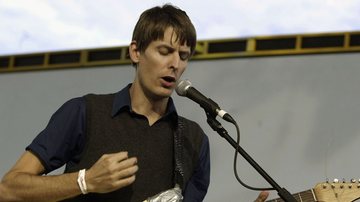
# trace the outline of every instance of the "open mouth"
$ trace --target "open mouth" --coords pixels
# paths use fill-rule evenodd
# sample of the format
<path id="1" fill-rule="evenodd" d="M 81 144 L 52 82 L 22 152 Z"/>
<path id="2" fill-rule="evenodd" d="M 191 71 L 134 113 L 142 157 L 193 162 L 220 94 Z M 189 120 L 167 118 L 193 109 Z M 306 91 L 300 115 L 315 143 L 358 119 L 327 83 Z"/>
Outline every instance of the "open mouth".
<path id="1" fill-rule="evenodd" d="M 163 84 L 162 82 L 163 87 L 168 88 L 174 88 L 175 83 L 176 81 L 175 77 L 169 76 L 164 76 L 163 78 L 162 76 Z"/>
<path id="2" fill-rule="evenodd" d="M 166 76 L 161 78 L 164 80 L 165 80 L 165 81 L 170 83 L 175 82 L 175 78 L 170 76 Z"/>

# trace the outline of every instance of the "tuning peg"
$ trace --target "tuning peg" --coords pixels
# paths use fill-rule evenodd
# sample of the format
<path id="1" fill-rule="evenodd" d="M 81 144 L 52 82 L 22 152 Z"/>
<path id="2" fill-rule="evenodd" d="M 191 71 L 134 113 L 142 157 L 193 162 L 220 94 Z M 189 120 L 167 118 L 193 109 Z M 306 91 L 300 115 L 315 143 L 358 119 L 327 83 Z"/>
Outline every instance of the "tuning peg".
<path id="1" fill-rule="evenodd" d="M 328 184 L 329 184 L 329 179 L 327 177 L 325 183 L 322 184 L 323 189 L 326 189 Z"/>
<path id="2" fill-rule="evenodd" d="M 342 178 L 342 185 L 341 183 L 340 188 L 344 188 L 344 185 L 346 182 L 345 178 Z"/>
<path id="3" fill-rule="evenodd" d="M 334 177 L 333 182 L 331 185 L 331 186 L 333 189 L 336 188 L 335 184 L 339 183 L 339 181 L 336 177 L 335 179 Z"/>
<path id="4" fill-rule="evenodd" d="M 350 181 L 352 183 L 356 183 L 356 181 L 353 177 Z"/>

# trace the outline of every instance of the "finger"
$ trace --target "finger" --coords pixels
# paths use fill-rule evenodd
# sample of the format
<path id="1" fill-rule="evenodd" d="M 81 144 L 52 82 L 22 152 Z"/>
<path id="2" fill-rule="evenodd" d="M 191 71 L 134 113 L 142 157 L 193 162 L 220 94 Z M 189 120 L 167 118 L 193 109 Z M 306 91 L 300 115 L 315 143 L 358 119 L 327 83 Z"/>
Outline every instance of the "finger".
<path id="1" fill-rule="evenodd" d="M 110 160 L 114 162 L 118 162 L 123 160 L 128 159 L 128 152 L 126 151 L 121 151 L 121 152 L 109 154 L 107 154 L 107 156 Z"/>
<path id="2" fill-rule="evenodd" d="M 107 154 L 107 156 L 102 160 L 106 161 L 109 166 L 110 166 L 111 170 L 115 170 L 116 171 L 124 169 L 136 164 L 137 163 L 137 159 L 136 157 L 128 158 L 128 152 L 117 152 L 119 153 Z"/>
<path id="3" fill-rule="evenodd" d="M 135 174 L 138 170 L 139 169 L 137 165 L 133 165 L 131 166 L 126 168 L 118 171 L 119 172 L 114 173 L 116 179 L 120 180 L 131 176 L 135 175 Z"/>
<path id="4" fill-rule="evenodd" d="M 264 191 L 260 192 L 260 193 L 255 201 L 256 202 L 263 202 L 268 198 L 269 194 L 269 192 L 265 191 Z"/>
<path id="5" fill-rule="evenodd" d="M 136 177 L 137 176 L 134 175 L 130 176 L 126 178 L 124 178 L 115 182 L 114 183 L 114 187 L 117 187 L 114 189 L 119 189 L 123 187 L 127 186 L 131 184 L 135 181 Z"/>
<path id="6" fill-rule="evenodd" d="M 96 162 L 102 162 L 102 164 L 109 165 L 116 163 L 118 163 L 118 162 L 128 158 L 128 153 L 126 152 L 119 152 L 117 153 L 105 154 L 100 157 L 100 159 Z"/>
<path id="7" fill-rule="evenodd" d="M 116 167 L 116 171 L 120 171 L 133 166 L 136 165 L 137 165 L 137 159 L 136 157 L 132 157 L 132 158 L 127 159 L 119 161 L 118 163 L 117 161 Z"/>

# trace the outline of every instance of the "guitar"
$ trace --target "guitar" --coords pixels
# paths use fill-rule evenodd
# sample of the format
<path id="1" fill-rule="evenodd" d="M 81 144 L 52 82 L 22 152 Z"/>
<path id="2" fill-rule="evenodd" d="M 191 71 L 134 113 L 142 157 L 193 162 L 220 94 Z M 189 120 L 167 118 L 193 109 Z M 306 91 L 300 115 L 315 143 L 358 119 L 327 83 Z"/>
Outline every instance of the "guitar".
<path id="1" fill-rule="evenodd" d="M 325 182 L 319 183 L 312 189 L 297 193 L 293 195 L 295 199 L 299 202 L 350 202 L 360 198 L 360 181 L 358 182 L 352 181 L 351 183 L 341 182 Z M 280 198 L 276 199 L 272 199 L 267 202 L 283 202 L 283 200 Z"/>

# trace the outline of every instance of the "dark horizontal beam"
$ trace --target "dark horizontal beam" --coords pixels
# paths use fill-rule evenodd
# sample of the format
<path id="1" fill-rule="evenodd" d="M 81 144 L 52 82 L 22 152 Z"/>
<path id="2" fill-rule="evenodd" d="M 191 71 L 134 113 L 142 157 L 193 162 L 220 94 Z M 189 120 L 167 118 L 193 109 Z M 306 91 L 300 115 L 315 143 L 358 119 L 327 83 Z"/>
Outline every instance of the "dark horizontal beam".
<path id="1" fill-rule="evenodd" d="M 360 32 L 338 32 L 336 33 L 301 34 L 291 35 L 266 36 L 229 39 L 205 40 L 201 40 L 197 42 L 196 51 L 192 60 L 251 57 L 260 56 L 276 56 L 285 55 L 308 54 L 338 53 L 343 52 L 360 52 Z M 115 47 L 92 49 L 61 51 L 12 55 L 0 56 L 0 73 L 23 71 L 46 70 L 64 68 L 81 68 L 97 66 L 131 64 L 128 54 L 128 46 Z"/>

